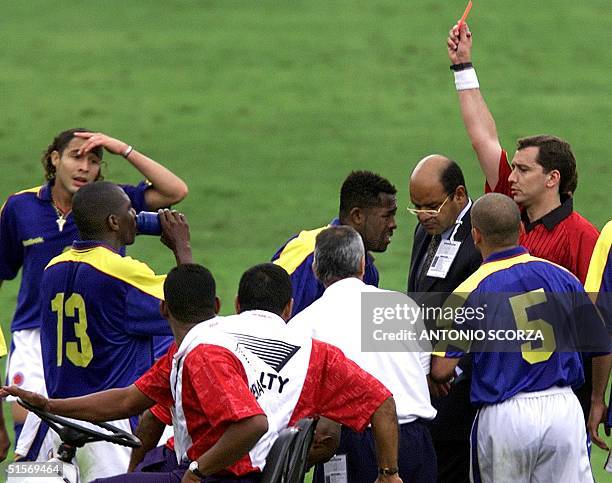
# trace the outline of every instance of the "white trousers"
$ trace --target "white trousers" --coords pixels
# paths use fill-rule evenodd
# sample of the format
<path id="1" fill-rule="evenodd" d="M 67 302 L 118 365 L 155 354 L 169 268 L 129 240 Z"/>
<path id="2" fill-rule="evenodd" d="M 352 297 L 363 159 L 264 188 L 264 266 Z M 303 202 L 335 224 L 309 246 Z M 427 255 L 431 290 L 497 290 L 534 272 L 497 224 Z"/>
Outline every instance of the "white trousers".
<path id="1" fill-rule="evenodd" d="M 40 335 L 40 329 L 36 328 L 16 331 L 12 333 L 11 349 L 6 369 L 7 379 L 7 384 L 17 386 L 23 389 L 39 393 L 46 395 L 46 390 L 41 350 Z M 8 396 L 7 401 L 15 401 L 16 397 Z"/>
<path id="2" fill-rule="evenodd" d="M 586 429 L 580 404 L 570 387 L 554 387 L 543 391 L 528 393 L 520 393 L 501 403 L 483 407 L 478 412 L 472 428 L 471 443 L 471 481 L 475 483 L 484 482 L 507 483 L 547 483 L 552 482 L 593 483 L 593 478 L 588 455 Z"/>

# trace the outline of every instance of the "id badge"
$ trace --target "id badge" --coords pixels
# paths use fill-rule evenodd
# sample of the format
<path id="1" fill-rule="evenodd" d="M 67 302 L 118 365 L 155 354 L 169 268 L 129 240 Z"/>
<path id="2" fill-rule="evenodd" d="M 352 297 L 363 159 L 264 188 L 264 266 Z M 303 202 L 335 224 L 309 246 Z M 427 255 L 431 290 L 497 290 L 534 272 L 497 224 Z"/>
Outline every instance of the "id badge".
<path id="1" fill-rule="evenodd" d="M 334 456 L 327 462 L 323 464 L 324 472 L 324 479 L 325 483 L 347 483 L 347 475 L 346 454 L 340 454 Z"/>
<path id="2" fill-rule="evenodd" d="M 461 242 L 446 240 L 442 240 L 438 248 L 426 276 L 440 278 L 446 278 L 449 270 L 456 256 L 461 245 Z"/>

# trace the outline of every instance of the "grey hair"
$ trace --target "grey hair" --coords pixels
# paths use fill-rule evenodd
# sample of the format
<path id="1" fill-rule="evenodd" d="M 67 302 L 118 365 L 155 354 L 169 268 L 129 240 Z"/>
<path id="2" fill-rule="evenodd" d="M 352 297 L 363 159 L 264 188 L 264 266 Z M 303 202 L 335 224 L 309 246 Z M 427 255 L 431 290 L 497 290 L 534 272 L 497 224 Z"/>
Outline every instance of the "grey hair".
<path id="1" fill-rule="evenodd" d="M 365 254 L 364 244 L 360 235 L 355 229 L 349 226 L 333 226 L 323 230 L 317 235 L 314 253 L 313 269 L 317 278 L 326 286 L 338 280 L 359 275 L 361 271 L 361 264 Z"/>

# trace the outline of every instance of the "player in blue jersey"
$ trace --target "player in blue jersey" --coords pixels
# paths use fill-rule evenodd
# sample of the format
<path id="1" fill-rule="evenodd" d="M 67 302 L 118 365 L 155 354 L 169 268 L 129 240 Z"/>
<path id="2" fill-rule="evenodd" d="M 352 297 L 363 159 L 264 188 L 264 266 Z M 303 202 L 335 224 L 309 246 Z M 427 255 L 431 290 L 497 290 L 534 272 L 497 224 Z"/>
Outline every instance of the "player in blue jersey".
<path id="1" fill-rule="evenodd" d="M 38 391 L 45 390 L 40 357 L 38 297 L 43 270 L 49 261 L 71 245 L 79 237 L 72 213 L 72 197 L 81 186 L 102 178 L 101 167 L 103 151 L 122 156 L 140 172 L 148 181 L 135 186 L 123 186 L 136 211 L 155 210 L 181 201 L 187 195 L 187 187 L 183 181 L 163 166 L 122 141 L 99 133 L 93 133 L 83 129 L 70 129 L 59 134 L 48 147 L 42 157 L 46 181 L 44 185 L 18 192 L 10 196 L 2 208 L 0 219 L 0 281 L 14 279 L 22 267 L 22 277 L 15 313 L 11 324 L 12 338 L 9 362 L 7 366 L 8 383 Z M 12 409 L 16 435 L 18 435 L 26 413 L 20 406 L 14 404 Z"/>
<path id="2" fill-rule="evenodd" d="M 540 347 L 538 342 L 516 343 L 514 350 L 510 351 L 512 344 L 505 345 L 508 352 L 472 352 L 473 368 L 471 400 L 479 409 L 473 425 L 471 438 L 472 450 L 471 479 L 476 482 L 485 481 L 505 482 L 528 481 L 593 481 L 588 455 L 586 431 L 580 405 L 571 388 L 583 384 L 584 378 L 581 353 L 554 351 L 556 336 L 573 332 L 561 326 L 556 316 L 562 309 L 566 325 L 587 324 L 589 320 L 576 320 L 575 313 L 588 313 L 582 304 L 586 303 L 595 319 L 597 315 L 577 278 L 568 271 L 547 261 L 531 256 L 525 248 L 518 245 L 520 214 L 516 204 L 503 194 L 489 194 L 479 199 L 472 208 L 472 233 L 475 244 L 483 256 L 483 265 L 453 292 L 464 299 L 464 306 L 483 307 L 485 315 L 477 325 L 483 329 L 512 326 L 516 329 L 537 329 L 543 331 L 545 338 Z M 434 357 L 432 361 L 432 377 L 440 383 L 450 380 L 462 352 L 446 350 L 445 357 Z M 556 340 L 557 348 L 566 347 L 572 343 Z M 603 330 L 600 319 L 593 322 Z M 609 340 L 604 344 L 609 351 Z"/>
<path id="3" fill-rule="evenodd" d="M 286 270 L 291 278 L 294 302 L 292 316 L 298 313 L 320 297 L 324 291 L 324 287 L 314 274 L 312 268 L 315 241 L 317 234 L 329 226 L 345 225 L 352 226 L 362 237 L 366 251 L 366 263 L 363 281 L 369 285 L 378 286 L 379 278 L 378 272 L 374 264 L 374 259 L 370 252 L 384 252 L 389 244 L 396 226 L 395 215 L 397 210 L 396 199 L 396 189 L 387 179 L 368 171 L 354 171 L 345 180 L 341 189 L 340 198 L 339 217 L 331 221 L 330 225 L 316 229 L 303 231 L 289 239 L 272 257 L 272 261 Z"/>
<path id="4" fill-rule="evenodd" d="M 612 334 L 612 221 L 609 221 L 602 231 L 596 245 L 590 262 L 589 269 L 585 284 L 585 288 L 599 309 L 606 323 L 608 331 Z M 607 409 L 606 416 L 605 393 L 610 373 L 610 367 L 612 362 L 609 358 L 600 364 L 594 364 L 593 370 L 594 378 L 600 381 L 599 385 L 593 384 L 592 404 L 588 422 L 589 431 L 593 442 L 603 449 L 608 450 L 607 443 L 598 435 L 598 426 L 604 422 L 606 435 L 610 436 L 610 428 L 612 424 L 612 403 Z"/>
<path id="5" fill-rule="evenodd" d="M 82 241 L 75 241 L 71 249 L 51 260 L 44 272 L 40 291 L 42 356 L 48 396 L 61 398 L 85 395 L 102 390 L 129 386 L 154 364 L 153 335 L 172 335 L 168 324 L 159 311 L 165 277 L 156 275 L 146 264 L 120 254 L 121 247 L 132 244 L 136 234 L 135 212 L 128 197 L 119 186 L 102 180 L 81 188 L 73 198 L 73 214 Z M 126 472 L 129 460 L 129 449 L 112 444 L 99 443 L 80 449 L 77 458 L 84 481 Z M 174 251 L 177 264 L 192 262 L 188 227 L 182 214 L 165 210 L 159 213 L 163 231 L 162 241 Z M 128 420 L 116 423 L 126 430 L 131 430 Z"/>

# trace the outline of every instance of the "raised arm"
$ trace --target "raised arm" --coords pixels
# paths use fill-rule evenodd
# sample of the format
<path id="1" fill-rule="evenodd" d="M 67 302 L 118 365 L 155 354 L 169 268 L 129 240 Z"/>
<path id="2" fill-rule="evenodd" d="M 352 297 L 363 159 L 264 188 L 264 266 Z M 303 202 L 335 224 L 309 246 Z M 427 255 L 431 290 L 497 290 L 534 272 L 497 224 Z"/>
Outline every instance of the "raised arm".
<path id="1" fill-rule="evenodd" d="M 448 54 L 452 65 L 461 70 L 454 72 L 462 116 L 468 135 L 479 160 L 483 172 L 491 189 L 495 189 L 499 176 L 499 165 L 502 148 L 498 136 L 494 119 L 486 104 L 479 87 L 474 67 L 467 67 L 460 64 L 470 64 L 472 60 L 471 52 L 472 48 L 472 36 L 467 24 L 464 23 L 459 31 L 456 24 L 450 31 L 447 41 Z"/>
<path id="2" fill-rule="evenodd" d="M 184 199 L 188 193 L 188 188 L 183 180 L 159 163 L 143 154 L 124 142 L 101 133 L 77 132 L 75 136 L 88 140 L 82 145 L 80 154 L 88 152 L 95 147 L 102 146 L 111 153 L 125 157 L 152 185 L 145 193 L 145 200 L 149 210 L 155 210 L 175 204 Z"/>

